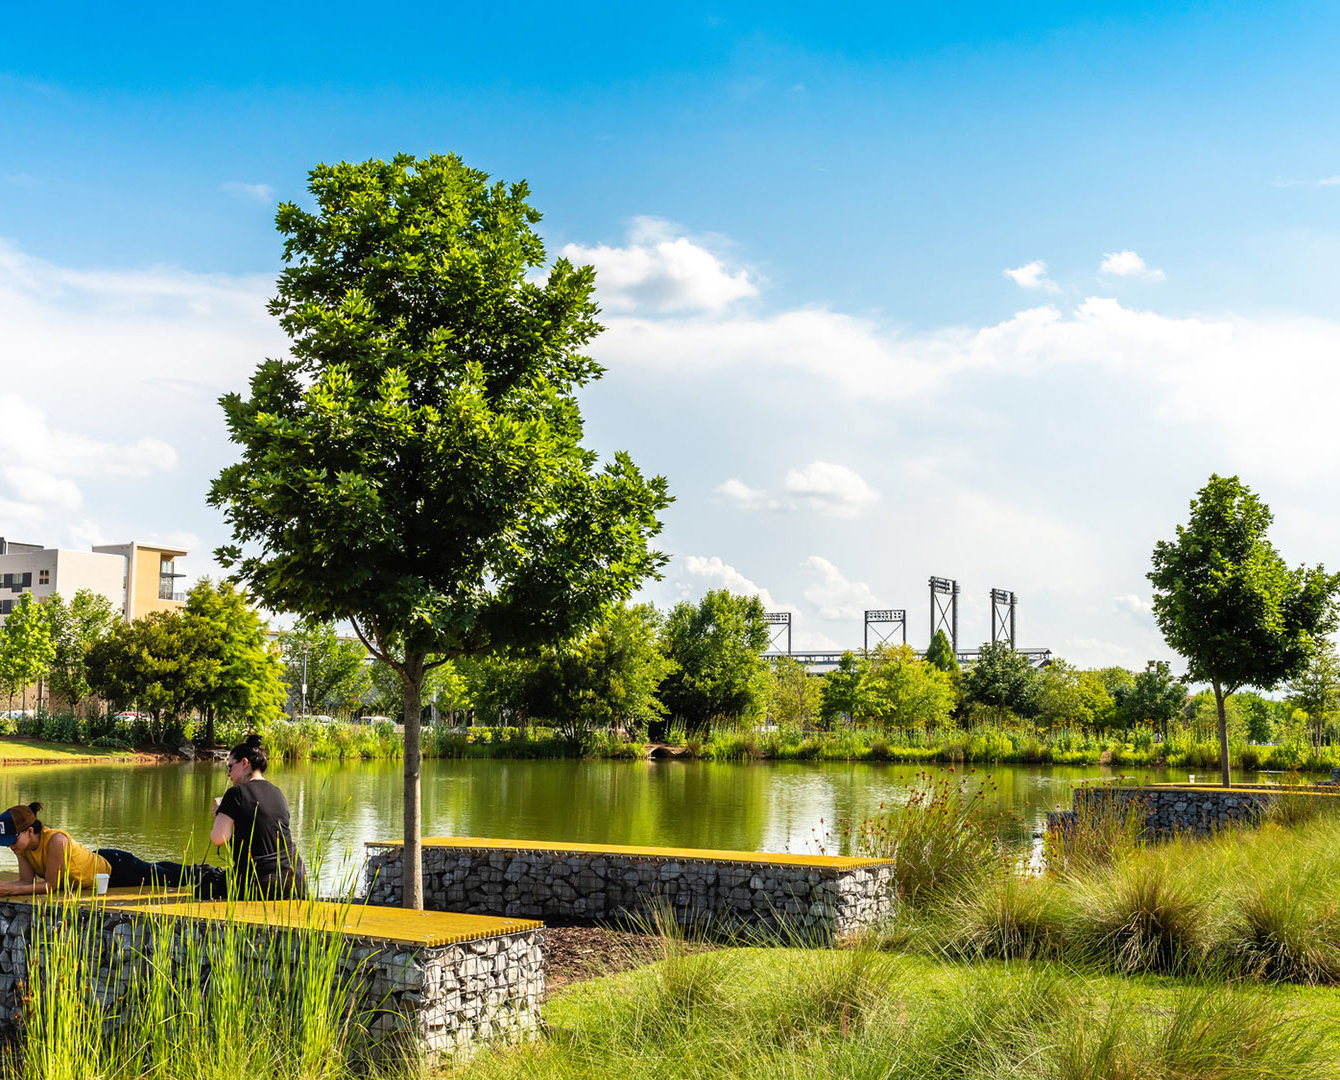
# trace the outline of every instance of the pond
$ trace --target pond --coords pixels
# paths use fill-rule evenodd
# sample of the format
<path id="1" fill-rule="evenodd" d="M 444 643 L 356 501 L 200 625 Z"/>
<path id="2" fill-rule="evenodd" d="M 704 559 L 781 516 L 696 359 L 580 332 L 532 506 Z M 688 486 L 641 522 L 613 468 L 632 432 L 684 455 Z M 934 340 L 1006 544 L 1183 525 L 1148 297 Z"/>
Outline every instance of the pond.
<path id="1" fill-rule="evenodd" d="M 675 761 L 477 760 L 426 760 L 422 770 L 423 834 L 799 852 L 836 851 L 837 823 L 878 813 L 881 804 L 897 806 L 923 775 L 987 783 L 990 802 L 1016 819 L 1006 832 L 1008 841 L 1025 845 L 1055 806 L 1069 806 L 1071 784 L 1114 775 L 1106 767 L 1024 766 L 919 766 L 861 763 L 781 763 L 725 764 Z M 85 845 L 124 848 L 144 857 L 205 861 L 212 800 L 227 788 L 222 767 L 197 763 L 165 765 L 6 766 L 0 772 L 0 808 L 36 800 L 44 803 L 43 821 L 66 829 Z M 397 840 L 402 833 L 401 763 L 393 762 L 310 763 L 272 767 L 269 776 L 287 795 L 299 846 L 310 866 L 319 861 L 322 886 L 333 887 L 357 873 L 365 840 Z M 1144 780 L 1186 780 L 1185 771 L 1124 770 Z M 0 876 L 15 877 L 14 856 L 0 853 Z"/>

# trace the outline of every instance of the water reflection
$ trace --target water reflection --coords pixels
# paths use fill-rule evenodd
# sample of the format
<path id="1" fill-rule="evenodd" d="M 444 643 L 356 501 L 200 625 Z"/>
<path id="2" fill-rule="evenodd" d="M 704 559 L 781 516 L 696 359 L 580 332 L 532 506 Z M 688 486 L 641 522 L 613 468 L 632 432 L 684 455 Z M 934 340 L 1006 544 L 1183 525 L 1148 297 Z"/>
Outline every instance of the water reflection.
<path id="1" fill-rule="evenodd" d="M 1010 815 L 1006 839 L 1025 845 L 1051 808 L 1069 805 L 1072 784 L 1114 775 L 1102 767 L 1012 766 L 957 768 L 831 763 L 729 765 L 698 762 L 508 761 L 425 761 L 423 769 L 423 834 L 778 851 L 816 851 L 827 834 L 830 852 L 841 819 L 858 820 L 903 802 L 922 775 L 989 784 L 992 804 Z M 125 848 L 147 858 L 206 859 L 213 798 L 225 791 L 226 779 L 217 765 L 16 766 L 0 770 L 0 807 L 40 800 L 46 805 L 41 817 L 87 844 Z M 358 870 L 364 841 L 395 839 L 402 833 L 401 765 L 397 761 L 346 765 L 317 763 L 271 769 L 270 777 L 288 796 L 295 833 L 310 867 L 321 850 L 322 886 L 330 887 Z M 1127 774 L 1150 780 L 1186 779 L 1154 770 L 1127 770 Z M 13 857 L 0 852 L 0 873 L 13 877 Z"/>

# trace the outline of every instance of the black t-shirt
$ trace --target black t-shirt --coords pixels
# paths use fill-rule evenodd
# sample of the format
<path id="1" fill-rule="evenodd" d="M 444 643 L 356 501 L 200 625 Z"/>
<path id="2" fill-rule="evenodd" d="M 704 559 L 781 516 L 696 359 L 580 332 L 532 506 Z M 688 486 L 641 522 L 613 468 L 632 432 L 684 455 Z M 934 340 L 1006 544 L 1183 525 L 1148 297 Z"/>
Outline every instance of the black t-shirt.
<path id="1" fill-rule="evenodd" d="M 234 823 L 232 850 L 235 871 L 239 882 L 252 882 L 268 892 L 273 884 L 294 879 L 301 881 L 304 875 L 302 863 L 292 839 L 288 807 L 281 791 L 266 779 L 258 779 L 231 786 L 222 797 L 218 812 L 230 817 Z"/>

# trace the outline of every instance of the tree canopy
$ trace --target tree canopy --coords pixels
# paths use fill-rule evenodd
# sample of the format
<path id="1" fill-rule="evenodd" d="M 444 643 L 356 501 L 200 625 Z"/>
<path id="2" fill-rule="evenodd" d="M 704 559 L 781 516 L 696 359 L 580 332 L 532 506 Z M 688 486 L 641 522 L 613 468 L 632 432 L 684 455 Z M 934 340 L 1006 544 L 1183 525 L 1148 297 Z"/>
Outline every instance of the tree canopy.
<path id="1" fill-rule="evenodd" d="M 122 619 L 107 597 L 87 589 L 79 589 L 68 602 L 58 592 L 49 596 L 45 603 L 54 653 L 50 666 L 49 679 L 53 694 L 63 697 L 73 711 L 91 693 L 86 664 L 87 653 L 93 644 L 110 634 Z"/>
<path id="2" fill-rule="evenodd" d="M 1229 751 L 1224 698 L 1245 685 L 1267 690 L 1302 671 L 1323 636 L 1335 628 L 1335 597 L 1340 581 L 1321 566 L 1289 568 L 1266 536 L 1273 517 L 1267 505 L 1236 477 L 1212 476 L 1191 502 L 1189 522 L 1176 528 L 1176 540 L 1156 543 L 1148 577 L 1154 587 L 1153 609 L 1167 643 L 1187 660 L 1190 679 L 1208 682 L 1214 691 L 1218 716 L 1222 784 L 1229 786 Z"/>
<path id="3" fill-rule="evenodd" d="M 761 717 L 766 707 L 769 680 L 768 667 L 761 655 L 770 641 L 763 605 L 757 596 L 743 597 L 723 589 L 709 591 L 697 605 L 686 600 L 674 606 L 667 619 L 665 633 L 668 657 L 678 665 L 661 683 L 660 698 L 671 716 L 682 720 L 691 732 L 706 732 L 715 718 L 736 719 Z"/>
<path id="4" fill-rule="evenodd" d="M 963 677 L 963 693 L 968 700 L 995 710 L 998 720 L 1003 720 L 1007 711 L 1022 717 L 1035 717 L 1041 706 L 1041 687 L 1038 674 L 1024 655 L 1016 652 L 1005 642 L 995 642 L 982 645 L 977 658 L 968 667 Z"/>
<path id="5" fill-rule="evenodd" d="M 307 686 L 306 697 L 309 710 L 323 711 L 328 707 L 352 711 L 372 688 L 367 649 L 357 640 L 341 639 L 332 623 L 301 618 L 291 629 L 280 633 L 279 641 L 289 701 L 296 707 L 301 707 L 304 678 Z"/>
<path id="6" fill-rule="evenodd" d="M 663 478 L 645 478 L 625 452 L 603 466 L 585 446 L 577 392 L 603 372 L 583 351 L 599 331 L 592 267 L 547 261 L 526 185 L 497 183 L 452 155 L 318 166 L 308 175 L 314 210 L 284 202 L 276 213 L 285 262 L 270 309 L 290 338 L 290 357 L 263 361 L 251 379 L 248 398 L 233 392 L 222 399 L 230 436 L 241 456 L 215 478 L 208 501 L 224 511 L 234 539 L 217 556 L 269 607 L 327 621 L 349 620 L 372 653 L 398 673 L 405 688 L 405 903 L 420 907 L 418 794 L 420 695 L 425 670 L 452 657 L 551 644 L 589 627 L 665 562 L 649 545 L 669 498 Z"/>

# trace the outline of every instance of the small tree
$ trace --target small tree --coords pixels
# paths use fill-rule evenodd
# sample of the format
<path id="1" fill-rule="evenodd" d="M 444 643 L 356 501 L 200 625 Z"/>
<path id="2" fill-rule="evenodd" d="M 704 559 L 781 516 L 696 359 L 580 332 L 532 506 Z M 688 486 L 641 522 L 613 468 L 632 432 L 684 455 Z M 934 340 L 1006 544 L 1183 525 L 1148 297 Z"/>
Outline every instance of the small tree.
<path id="1" fill-rule="evenodd" d="M 821 722 L 826 729 L 836 725 L 844 715 L 854 720 L 864 719 L 869 715 L 868 696 L 865 692 L 864 675 L 864 664 L 849 650 L 842 654 L 836 669 L 825 676 L 821 687 L 820 716 Z"/>
<path id="2" fill-rule="evenodd" d="M 958 674 L 961 668 L 947 635 L 942 628 L 935 632 L 925 653 L 925 661 L 943 671 Z"/>
<path id="3" fill-rule="evenodd" d="M 200 663 L 191 629 L 182 611 L 153 611 L 128 623 L 118 623 L 110 634 L 91 645 L 86 658 L 87 675 L 93 691 L 120 710 L 134 706 L 152 716 L 151 738 L 160 742 L 167 733 L 162 720 L 181 716 L 217 675 L 214 665 Z"/>
<path id="4" fill-rule="evenodd" d="M 372 688 L 367 650 L 358 640 L 340 638 L 332 623 L 301 618 L 291 630 L 280 633 L 279 641 L 284 669 L 283 677 L 291 702 L 301 704 L 304 679 L 307 687 L 306 698 L 309 710 L 320 705 L 346 710 L 355 708 Z"/>
<path id="5" fill-rule="evenodd" d="M 23 706 L 26 710 L 26 689 L 29 685 L 46 679 L 56 655 L 56 648 L 52 639 L 50 621 L 44 605 L 37 603 L 31 593 L 24 593 L 0 629 L 0 652 L 3 656 L 4 679 L 9 690 L 11 709 L 13 696 L 16 690 L 24 692 Z"/>
<path id="6" fill-rule="evenodd" d="M 79 589 L 68 603 L 59 593 L 52 594 L 45 602 L 54 650 L 49 676 L 51 691 L 65 700 L 75 711 L 91 692 L 86 665 L 87 653 L 94 643 L 108 636 L 122 619 L 106 596 L 87 589 Z"/>
<path id="7" fill-rule="evenodd" d="M 526 184 L 502 185 L 450 155 L 318 166 L 309 175 L 313 211 L 285 202 L 276 213 L 286 261 L 270 309 L 290 338 L 291 358 L 264 361 L 251 379 L 250 394 L 222 398 L 229 432 L 242 457 L 216 477 L 208 501 L 224 511 L 235 540 L 216 554 L 268 607 L 324 621 L 349 621 L 359 639 L 402 683 L 404 727 L 404 904 L 421 909 L 420 719 L 424 678 L 435 667 L 457 656 L 539 648 L 587 629 L 665 561 L 647 545 L 669 500 L 663 478 L 646 479 L 623 452 L 602 468 L 583 440 L 577 391 L 603 373 L 583 351 L 599 331 L 592 268 L 547 261 Z"/>
<path id="8" fill-rule="evenodd" d="M 954 678 L 952 674 L 919 657 L 909 645 L 880 646 L 868 661 L 864 690 L 873 716 L 884 726 L 906 730 L 935 728 L 947 721 L 955 705 Z"/>
<path id="9" fill-rule="evenodd" d="M 678 666 L 661 684 L 659 696 L 671 715 L 682 719 L 691 732 L 706 732 L 714 718 L 755 718 L 764 714 L 768 690 L 768 667 L 761 655 L 768 645 L 769 635 L 762 603 L 758 597 L 737 596 L 724 589 L 709 591 L 698 604 L 683 601 L 670 612 L 665 628 L 666 653 Z"/>
<path id="10" fill-rule="evenodd" d="M 1321 746 L 1327 721 L 1340 709 L 1340 659 L 1332 642 L 1323 639 L 1303 670 L 1290 681 L 1287 687 L 1288 698 L 1292 706 L 1307 713 L 1312 742 L 1315 747 Z"/>
<path id="11" fill-rule="evenodd" d="M 1157 542 L 1153 554 L 1153 567 L 1148 576 L 1154 587 L 1153 610 L 1167 643 L 1188 661 L 1188 677 L 1211 684 L 1217 711 L 1222 785 L 1230 786 L 1228 732 L 1224 700 L 1240 687 L 1254 686 L 1265 691 L 1302 672 L 1322 637 L 1336 626 L 1335 597 L 1340 581 L 1321 566 L 1290 569 L 1265 536 L 1273 517 L 1267 505 L 1235 477 L 1212 476 L 1192 502 L 1189 524 L 1177 527 L 1177 540 Z"/>
<path id="12" fill-rule="evenodd" d="M 807 666 L 791 657 L 777 657 L 772 660 L 770 670 L 769 715 L 772 720 L 780 725 L 792 725 L 801 726 L 811 723 L 820 710 L 822 680 L 811 675 Z"/>

